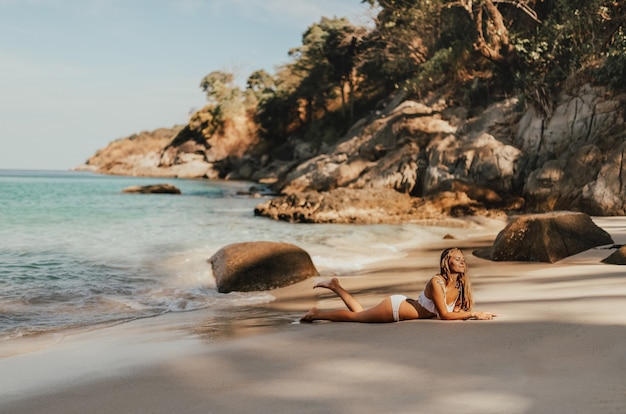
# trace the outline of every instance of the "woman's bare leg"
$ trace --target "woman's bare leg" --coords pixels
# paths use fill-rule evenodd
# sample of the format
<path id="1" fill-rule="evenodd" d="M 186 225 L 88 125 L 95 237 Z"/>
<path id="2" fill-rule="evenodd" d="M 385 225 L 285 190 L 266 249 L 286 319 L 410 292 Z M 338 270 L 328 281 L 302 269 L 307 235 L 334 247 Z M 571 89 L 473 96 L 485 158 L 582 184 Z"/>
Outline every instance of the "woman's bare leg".
<path id="1" fill-rule="evenodd" d="M 332 278 L 332 279 L 320 282 L 313 287 L 315 288 L 322 287 L 330 290 L 337 294 L 343 301 L 350 311 L 355 312 L 360 312 L 364 310 L 363 306 L 347 291 L 341 286 L 337 278 Z"/>
<path id="2" fill-rule="evenodd" d="M 375 323 L 394 322 L 390 299 L 387 297 L 377 305 L 369 309 L 356 312 L 349 310 L 341 310 L 321 311 L 316 308 L 312 308 L 306 315 L 301 318 L 301 322 L 311 322 L 315 320 L 325 320 L 337 322 L 352 322 Z"/>

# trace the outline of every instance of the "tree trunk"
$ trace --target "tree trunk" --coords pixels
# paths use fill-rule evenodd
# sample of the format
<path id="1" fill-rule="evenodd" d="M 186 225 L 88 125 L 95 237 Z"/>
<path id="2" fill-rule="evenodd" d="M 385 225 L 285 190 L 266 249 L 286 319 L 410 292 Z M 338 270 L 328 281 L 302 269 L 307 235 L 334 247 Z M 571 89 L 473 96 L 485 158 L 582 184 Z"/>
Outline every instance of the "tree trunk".
<path id="1" fill-rule="evenodd" d="M 477 39 L 474 45 L 475 49 L 483 56 L 492 61 L 499 64 L 508 64 L 513 56 L 513 48 L 510 42 L 507 28 L 504 23 L 502 15 L 492 0 L 483 0 L 472 6 L 472 17 L 475 24 Z"/>
<path id="2" fill-rule="evenodd" d="M 342 105 L 341 106 L 341 110 L 342 118 L 346 118 L 346 102 L 345 91 L 346 83 L 344 79 L 342 79 L 340 83 L 341 95 L 341 101 Z"/>
<path id="3" fill-rule="evenodd" d="M 349 120 L 351 125 L 354 121 L 354 102 L 355 98 L 354 97 L 355 83 L 354 78 L 356 73 L 356 69 L 353 69 L 351 74 L 350 74 L 348 78 L 349 86 L 349 94 L 350 116 Z"/>

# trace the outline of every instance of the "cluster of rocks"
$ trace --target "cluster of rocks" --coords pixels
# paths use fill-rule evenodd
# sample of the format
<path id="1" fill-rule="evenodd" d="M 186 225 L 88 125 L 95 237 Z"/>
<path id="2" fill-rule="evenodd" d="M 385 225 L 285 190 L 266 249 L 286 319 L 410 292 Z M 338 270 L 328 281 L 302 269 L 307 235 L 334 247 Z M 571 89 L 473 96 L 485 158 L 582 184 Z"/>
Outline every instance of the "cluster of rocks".
<path id="1" fill-rule="evenodd" d="M 249 138 L 222 139 L 227 145 L 208 141 L 189 125 L 168 130 L 156 130 L 152 141 L 145 133 L 112 143 L 89 160 L 84 168 L 111 174 L 244 179 L 271 185 L 275 193 L 287 196 L 307 192 L 306 199 L 316 198 L 309 192 L 319 192 L 327 200 L 336 189 L 369 190 L 358 193 L 370 197 L 379 189 L 390 189 L 422 200 L 440 191 L 462 191 L 475 203 L 487 209 L 515 210 L 526 213 L 568 209 L 595 215 L 626 215 L 626 188 L 624 156 L 626 152 L 626 94 L 616 95 L 604 88 L 588 85 L 576 86 L 560 96 L 553 114 L 548 119 L 531 109 L 521 111 L 516 99 L 503 100 L 471 115 L 468 110 L 440 97 L 433 97 L 418 101 L 407 99 L 400 93 L 390 99 L 383 108 L 356 122 L 340 142 L 314 150 L 311 145 L 295 137 L 289 138 L 280 151 L 271 153 L 244 151 L 247 145 L 257 144 Z M 301 215 L 307 220 L 327 220 L 327 214 L 295 213 L 292 200 L 283 199 L 258 211 L 264 215 L 298 221 Z M 459 183 L 481 191 L 470 192 L 451 188 Z M 344 213 L 337 213 L 340 221 L 351 221 Z M 345 196 L 344 202 L 355 202 L 355 197 Z M 397 220 L 396 214 L 389 214 L 390 220 Z M 459 210 L 463 209 L 466 202 L 461 200 Z"/>
<path id="2" fill-rule="evenodd" d="M 389 188 L 416 197 L 426 197 L 434 193 L 447 190 L 451 183 L 463 183 L 489 194 L 488 204 L 468 192 L 467 196 L 491 209 L 498 202 L 508 205 L 505 210 L 516 209 L 521 212 L 542 212 L 568 209 L 595 215 L 622 215 L 626 213 L 626 180 L 622 179 L 626 169 L 623 161 L 626 150 L 626 95 L 613 95 L 603 88 L 584 85 L 561 96 L 552 118 L 545 119 L 532 109 L 520 113 L 516 99 L 509 99 L 490 106 L 475 117 L 468 117 L 466 109 L 448 105 L 445 101 L 437 100 L 430 104 L 402 99 L 390 102 L 385 110 L 357 123 L 340 142 L 316 155 L 276 174 L 276 189 L 285 195 L 308 191 L 331 192 L 338 188 L 365 189 Z"/>
<path id="3" fill-rule="evenodd" d="M 405 223 L 438 224 L 451 225 L 452 218 L 476 215 L 497 218 L 506 218 L 506 212 L 502 209 L 490 208 L 483 203 L 471 198 L 464 191 L 442 191 L 428 197 L 418 198 L 386 188 L 373 188 L 361 189 L 339 188 L 328 192 L 306 191 L 293 193 L 268 200 L 255 207 L 255 215 L 289 222 L 310 223 L 337 223 L 360 224 Z"/>

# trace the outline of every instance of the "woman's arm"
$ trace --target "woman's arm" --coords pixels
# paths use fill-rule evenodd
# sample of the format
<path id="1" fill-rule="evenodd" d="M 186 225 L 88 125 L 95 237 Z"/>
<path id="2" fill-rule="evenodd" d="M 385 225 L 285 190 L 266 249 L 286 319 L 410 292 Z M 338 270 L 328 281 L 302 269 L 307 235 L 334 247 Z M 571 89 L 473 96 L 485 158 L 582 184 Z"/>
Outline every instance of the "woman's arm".
<path id="1" fill-rule="evenodd" d="M 472 312 L 464 311 L 459 311 L 449 312 L 448 313 L 446 309 L 446 315 L 439 314 L 441 320 L 465 320 L 469 319 L 484 320 L 490 320 L 497 316 L 496 314 L 488 312 L 482 312 L 470 311 Z"/>
<path id="2" fill-rule="evenodd" d="M 429 283 L 433 302 L 437 310 L 440 319 L 445 320 L 465 320 L 469 319 L 486 320 L 494 319 L 492 318 L 498 315 L 488 312 L 479 312 L 458 310 L 458 306 L 455 306 L 455 311 L 449 312 L 446 305 L 446 299 L 444 296 L 444 281 L 439 277 L 433 277 Z M 437 283 L 433 283 L 434 280 Z"/>

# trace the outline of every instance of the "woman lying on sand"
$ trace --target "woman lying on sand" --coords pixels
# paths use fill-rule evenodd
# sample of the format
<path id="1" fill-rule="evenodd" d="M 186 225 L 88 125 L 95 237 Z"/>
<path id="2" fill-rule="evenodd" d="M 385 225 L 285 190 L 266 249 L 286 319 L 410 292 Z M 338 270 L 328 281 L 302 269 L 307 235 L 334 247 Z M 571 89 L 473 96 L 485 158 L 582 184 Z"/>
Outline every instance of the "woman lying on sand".
<path id="1" fill-rule="evenodd" d="M 436 316 L 443 320 L 465 320 L 470 319 L 489 320 L 498 315 L 487 312 L 475 312 L 471 311 L 473 304 L 471 285 L 466 273 L 466 267 L 464 255 L 459 248 L 449 248 L 442 251 L 440 263 L 440 273 L 431 278 L 417 300 L 411 299 L 403 295 L 393 295 L 386 298 L 376 306 L 366 309 L 348 292 L 341 286 L 336 278 L 318 283 L 314 288 L 323 287 L 331 290 L 339 296 L 348 308 L 348 310 L 321 311 L 313 307 L 300 321 L 305 322 L 311 322 L 317 320 L 352 322 L 383 323 L 404 320 L 432 318 Z"/>

